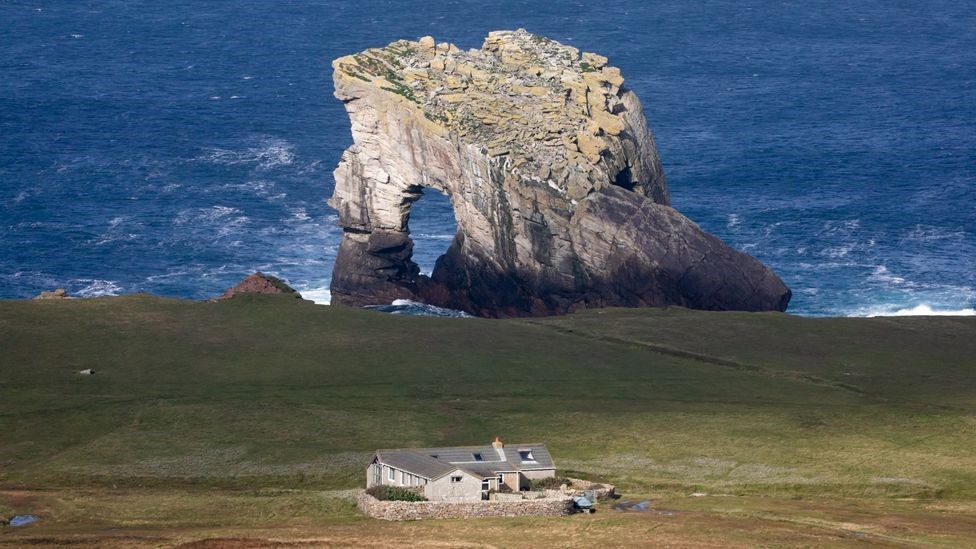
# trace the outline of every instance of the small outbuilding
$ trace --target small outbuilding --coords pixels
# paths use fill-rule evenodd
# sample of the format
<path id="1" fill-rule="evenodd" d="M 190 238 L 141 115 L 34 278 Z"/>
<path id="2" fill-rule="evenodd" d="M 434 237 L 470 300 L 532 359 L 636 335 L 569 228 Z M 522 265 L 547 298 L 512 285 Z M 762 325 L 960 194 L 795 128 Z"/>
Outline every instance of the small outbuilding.
<path id="1" fill-rule="evenodd" d="M 529 489 L 531 479 L 555 477 L 555 464 L 545 445 L 540 443 L 505 444 L 497 437 L 490 445 L 476 446 L 377 450 L 366 470 L 366 488 L 383 485 L 412 488 L 431 501 L 472 501 L 487 500 L 490 491 L 517 491 Z"/>

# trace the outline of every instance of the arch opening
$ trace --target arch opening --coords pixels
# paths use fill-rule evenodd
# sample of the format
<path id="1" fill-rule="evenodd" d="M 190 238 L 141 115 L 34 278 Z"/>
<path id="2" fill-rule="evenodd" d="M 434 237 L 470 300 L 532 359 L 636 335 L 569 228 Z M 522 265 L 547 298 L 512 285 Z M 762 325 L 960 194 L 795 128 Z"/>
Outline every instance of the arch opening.
<path id="1" fill-rule="evenodd" d="M 446 253 L 457 232 L 457 224 L 452 203 L 447 195 L 432 187 L 424 187 L 419 190 L 421 196 L 410 204 L 410 209 L 407 215 L 406 228 L 413 243 L 412 261 L 418 266 L 422 274 L 430 276 L 438 258 Z"/>

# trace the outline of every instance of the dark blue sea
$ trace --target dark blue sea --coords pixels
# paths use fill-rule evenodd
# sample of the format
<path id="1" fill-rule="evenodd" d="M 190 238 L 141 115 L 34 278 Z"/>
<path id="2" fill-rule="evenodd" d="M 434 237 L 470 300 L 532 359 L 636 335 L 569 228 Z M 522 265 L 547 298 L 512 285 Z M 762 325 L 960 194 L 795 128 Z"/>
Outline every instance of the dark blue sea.
<path id="1" fill-rule="evenodd" d="M 523 28 L 580 48 L 608 55 L 643 101 L 664 162 L 676 207 L 711 232 L 772 266 L 795 292 L 790 311 L 805 315 L 856 315 L 950 311 L 974 313 L 976 302 L 976 4 L 973 0 L 745 1 L 425 1 L 166 1 L 0 0 L 0 298 L 26 298 L 59 286 L 80 297 L 145 292 L 190 298 L 209 298 L 256 269 L 282 276 L 308 297 L 324 302 L 339 237 L 335 213 L 324 203 L 333 190 L 332 170 L 351 139 L 343 105 L 332 97 L 330 60 L 365 48 L 429 34 L 462 47 L 479 47 L 488 30 Z M 455 232 L 450 204 L 435 193 L 416 204 L 411 222 L 418 262 L 428 272 Z"/>

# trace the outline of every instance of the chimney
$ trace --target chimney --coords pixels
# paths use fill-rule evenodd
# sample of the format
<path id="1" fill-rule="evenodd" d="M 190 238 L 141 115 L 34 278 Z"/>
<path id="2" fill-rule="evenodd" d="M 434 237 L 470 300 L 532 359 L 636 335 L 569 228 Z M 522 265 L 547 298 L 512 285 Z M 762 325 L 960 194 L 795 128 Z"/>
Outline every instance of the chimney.
<path id="1" fill-rule="evenodd" d="M 497 435 L 495 440 L 492 444 L 493 448 L 497 450 L 504 448 L 504 445 L 500 438 Z"/>

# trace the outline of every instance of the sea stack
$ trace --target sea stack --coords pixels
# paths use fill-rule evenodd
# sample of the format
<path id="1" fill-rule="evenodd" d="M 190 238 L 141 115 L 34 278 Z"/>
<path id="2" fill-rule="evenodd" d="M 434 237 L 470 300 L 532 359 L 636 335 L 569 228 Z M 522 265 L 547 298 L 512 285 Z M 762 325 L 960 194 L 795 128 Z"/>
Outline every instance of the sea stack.
<path id="1" fill-rule="evenodd" d="M 584 308 L 613 306 L 646 307 L 674 305 L 709 310 L 784 311 L 792 293 L 768 267 L 707 233 L 670 206 L 669 191 L 657 150 L 637 96 L 625 86 L 620 71 L 603 58 L 522 30 L 490 32 L 481 49 L 464 50 L 428 37 L 400 41 L 333 61 L 335 96 L 344 102 L 351 121 L 353 141 L 335 171 L 336 189 L 331 201 L 344 232 L 331 283 L 333 303 L 356 306 L 387 304 L 396 299 L 409 299 L 489 317 L 557 315 Z M 410 208 L 428 187 L 450 196 L 458 226 L 457 235 L 428 278 L 413 262 L 409 225 Z"/>

